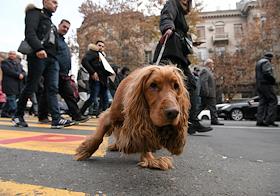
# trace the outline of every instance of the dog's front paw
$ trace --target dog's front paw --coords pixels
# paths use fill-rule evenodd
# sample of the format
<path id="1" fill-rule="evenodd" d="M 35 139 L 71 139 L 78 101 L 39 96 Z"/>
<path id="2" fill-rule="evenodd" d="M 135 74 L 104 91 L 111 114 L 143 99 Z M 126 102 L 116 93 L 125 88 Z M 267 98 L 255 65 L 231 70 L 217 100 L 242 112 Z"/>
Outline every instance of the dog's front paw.
<path id="1" fill-rule="evenodd" d="M 76 154 L 74 155 L 74 159 L 78 161 L 81 161 L 89 158 L 92 154 L 93 153 L 89 152 L 85 145 L 82 143 L 76 150 Z"/>
<path id="2" fill-rule="evenodd" d="M 170 157 L 158 157 L 160 158 L 150 159 L 145 159 L 138 163 L 139 166 L 144 168 L 157 169 L 164 170 L 173 169 L 174 167 L 173 168 L 172 158 Z"/>
<path id="3" fill-rule="evenodd" d="M 74 159 L 78 161 L 81 161 L 87 159 L 97 150 L 99 146 L 102 142 L 104 140 L 100 139 L 99 140 L 93 137 L 90 137 L 82 143 L 76 150 L 76 154 L 74 155 Z"/>

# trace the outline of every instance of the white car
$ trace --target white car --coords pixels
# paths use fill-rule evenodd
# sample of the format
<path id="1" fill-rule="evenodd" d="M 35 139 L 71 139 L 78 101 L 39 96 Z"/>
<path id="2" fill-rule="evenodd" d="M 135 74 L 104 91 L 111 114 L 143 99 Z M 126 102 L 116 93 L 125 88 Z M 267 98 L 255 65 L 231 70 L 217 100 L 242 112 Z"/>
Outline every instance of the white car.
<path id="1" fill-rule="evenodd" d="M 210 110 L 203 110 L 199 113 L 198 118 L 200 120 L 210 120 L 211 118 L 210 114 Z"/>
<path id="2" fill-rule="evenodd" d="M 201 120 L 210 120 L 211 119 L 210 110 L 202 110 L 198 116 L 198 119 Z M 223 107 L 229 104 L 217 104 L 216 106 L 217 110 L 218 110 Z"/>

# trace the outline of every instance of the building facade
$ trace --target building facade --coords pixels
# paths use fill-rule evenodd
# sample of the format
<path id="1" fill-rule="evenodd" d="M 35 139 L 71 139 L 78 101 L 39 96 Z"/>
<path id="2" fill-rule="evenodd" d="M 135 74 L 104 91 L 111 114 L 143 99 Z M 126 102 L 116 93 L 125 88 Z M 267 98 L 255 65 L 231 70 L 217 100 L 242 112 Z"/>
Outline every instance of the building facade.
<path id="1" fill-rule="evenodd" d="M 197 40 L 204 43 L 198 46 L 196 52 L 198 57 L 200 61 L 204 61 L 211 56 L 212 53 L 216 52 L 222 54 L 226 51 L 233 53 L 240 50 L 240 42 L 241 44 L 243 34 L 247 32 L 249 27 L 250 23 L 254 22 L 254 18 L 262 16 L 261 12 L 258 8 L 258 4 L 257 1 L 251 0 L 243 0 L 237 3 L 237 8 L 234 10 L 222 10 L 207 12 L 201 12 L 200 14 L 203 21 L 196 25 L 197 35 Z"/>

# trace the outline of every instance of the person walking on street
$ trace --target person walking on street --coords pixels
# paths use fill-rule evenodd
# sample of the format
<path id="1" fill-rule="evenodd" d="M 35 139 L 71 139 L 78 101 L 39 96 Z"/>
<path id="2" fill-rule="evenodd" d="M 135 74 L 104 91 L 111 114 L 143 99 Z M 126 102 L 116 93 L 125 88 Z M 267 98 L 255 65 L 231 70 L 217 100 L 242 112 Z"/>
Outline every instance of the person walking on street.
<path id="1" fill-rule="evenodd" d="M 80 70 L 79 68 L 77 79 L 78 89 L 80 99 L 78 103 L 79 108 L 81 108 L 85 102 L 88 98 L 89 90 L 89 75 L 86 69 L 82 66 L 80 66 Z"/>
<path id="2" fill-rule="evenodd" d="M 214 76 L 213 72 L 214 68 L 214 61 L 211 59 L 207 59 L 205 63 L 203 68 L 201 70 L 199 76 L 201 86 L 200 91 L 201 103 L 199 109 L 197 113 L 198 114 L 207 107 L 210 111 L 211 121 L 211 125 L 224 125 L 224 124 L 219 122 L 218 119 L 218 115 L 216 107 L 216 85 Z"/>
<path id="3" fill-rule="evenodd" d="M 3 107 L 2 110 L 1 117 L 5 117 L 10 118 L 14 116 L 17 107 L 17 103 L 16 100 L 20 94 L 24 84 L 24 80 L 26 76 L 26 74 L 24 70 L 23 71 L 23 67 L 20 63 L 17 58 L 17 55 L 15 51 L 10 51 L 8 54 L 8 59 L 7 59 L 3 61 L 2 62 L 1 68 L 3 73 L 3 78 L 2 83 L 3 91 L 6 95 L 6 102 Z"/>
<path id="4" fill-rule="evenodd" d="M 77 123 L 82 122 L 89 120 L 89 118 L 85 116 L 82 116 L 78 107 L 76 97 L 74 96 L 74 92 L 72 87 L 71 84 L 71 79 L 69 75 L 69 71 L 71 70 L 71 57 L 70 50 L 66 42 L 65 41 L 64 35 L 66 35 L 70 27 L 70 22 L 67 20 L 63 19 L 60 23 L 58 27 L 58 37 L 57 41 L 58 45 L 57 49 L 57 53 L 56 57 L 59 65 L 59 93 L 66 103 L 68 107 L 70 115 L 71 116 L 73 121 Z M 42 122 L 45 121 L 47 122 L 48 115 L 48 111 L 46 107 L 40 107 L 39 108 L 44 110 L 44 108 L 45 108 L 45 112 L 40 112 L 39 120 Z M 38 103 L 43 102 L 43 100 L 42 100 Z"/>
<path id="5" fill-rule="evenodd" d="M 188 133 L 193 134 L 196 132 L 207 132 L 212 130 L 212 128 L 203 126 L 199 121 L 197 117 L 197 112 L 196 110 L 197 106 L 195 94 L 196 85 L 196 81 L 189 68 L 190 62 L 187 55 L 192 53 L 192 47 L 189 43 L 191 37 L 188 33 L 189 27 L 185 18 L 185 16 L 190 12 L 192 5 L 192 0 L 168 0 L 161 11 L 160 20 L 160 30 L 163 36 L 161 38 L 158 45 L 157 45 L 153 61 L 156 62 L 159 56 L 161 48 L 167 38 L 166 46 L 161 59 L 161 64 L 168 64 L 172 63 L 177 65 L 184 73 L 187 76 L 186 85 L 190 95 L 191 108 L 189 114 L 189 126 Z"/>
<path id="6" fill-rule="evenodd" d="M 109 102 L 108 93 L 108 78 L 111 74 L 107 71 L 105 69 L 100 58 L 99 57 L 99 53 L 103 53 L 105 45 L 104 42 L 99 40 L 95 44 L 91 44 L 89 45 L 89 49 L 85 55 L 82 60 L 82 64 L 83 66 L 88 72 L 90 76 L 89 80 L 90 96 L 86 102 L 84 104 L 81 109 L 81 114 L 85 113 L 86 109 L 94 103 L 94 108 L 95 116 L 98 116 L 100 112 L 106 110 L 108 106 Z M 100 94 L 100 106 L 98 102 L 98 97 Z"/>
<path id="7" fill-rule="evenodd" d="M 52 118 L 52 123 L 51 128 L 61 128 L 73 125 L 72 121 L 61 118 L 58 103 L 57 92 L 58 94 L 59 65 L 56 58 L 57 50 L 57 31 L 51 20 L 51 16 L 56 10 L 58 6 L 57 0 L 43 0 L 43 9 L 36 8 L 33 4 L 26 7 L 25 28 L 25 39 L 32 48 L 34 52 L 27 55 L 28 67 L 27 83 L 18 101 L 18 108 L 12 121 L 16 127 L 28 127 L 28 125 L 24 119 L 24 112 L 28 98 L 32 96 L 32 93 L 36 92 L 42 75 L 44 77 L 46 92 Z"/>
<path id="8" fill-rule="evenodd" d="M 259 103 L 257 113 L 257 121 L 256 125 L 259 126 L 271 126 L 278 127 L 278 124 L 275 123 L 275 121 L 277 113 L 277 104 L 278 102 L 276 94 L 273 87 L 276 83 L 275 77 L 273 75 L 273 68 L 271 62 L 273 58 L 273 53 L 269 52 L 266 52 L 262 58 L 256 63 L 256 87 L 257 93 L 259 97 Z"/>

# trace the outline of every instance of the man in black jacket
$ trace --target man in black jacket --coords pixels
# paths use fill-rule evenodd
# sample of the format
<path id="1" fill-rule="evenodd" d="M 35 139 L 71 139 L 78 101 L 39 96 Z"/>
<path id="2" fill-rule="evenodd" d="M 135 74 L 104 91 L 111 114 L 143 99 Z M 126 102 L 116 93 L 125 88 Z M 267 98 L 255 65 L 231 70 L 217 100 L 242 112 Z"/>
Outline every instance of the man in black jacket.
<path id="1" fill-rule="evenodd" d="M 44 76 L 44 85 L 47 89 L 47 97 L 52 118 L 52 124 L 51 128 L 61 128 L 75 124 L 72 121 L 63 119 L 60 116 L 57 96 L 58 90 L 59 66 L 56 58 L 57 50 L 57 34 L 56 29 L 51 20 L 52 13 L 56 11 L 58 4 L 57 0 L 43 0 L 43 9 L 37 9 L 34 5 L 30 5 L 26 8 L 25 27 L 25 38 L 34 51 L 32 54 L 27 55 L 28 67 L 27 83 L 18 101 L 18 107 L 15 116 L 12 120 L 16 127 L 27 127 L 28 125 L 23 118 L 26 105 L 28 98 L 31 97 L 32 93 L 36 92 L 40 80 L 42 75 Z"/>
<path id="2" fill-rule="evenodd" d="M 192 53 L 191 46 L 186 43 L 186 38 L 191 39 L 191 38 L 188 34 L 189 27 L 185 19 L 185 15 L 189 14 L 192 4 L 192 0 L 168 0 L 161 11 L 160 22 L 160 29 L 163 35 L 156 49 L 154 58 L 154 62 L 156 62 L 165 39 L 167 39 L 166 46 L 161 59 L 162 64 L 170 64 L 170 62 L 177 65 L 184 73 L 188 78 L 186 82 L 187 87 L 190 94 L 191 107 L 190 114 L 189 122 L 190 122 L 188 133 L 193 134 L 196 132 L 205 132 L 213 130 L 211 127 L 205 127 L 199 123 L 199 121 L 197 118 L 197 110 L 196 112 L 197 105 L 195 96 L 196 82 L 194 77 L 191 72 L 189 68 L 190 62 L 187 55 Z"/>
<path id="3" fill-rule="evenodd" d="M 58 46 L 57 55 L 56 55 L 59 65 L 60 68 L 59 73 L 59 93 L 66 103 L 68 107 L 70 116 L 73 118 L 71 119 L 77 123 L 88 121 L 90 119 L 86 116 L 82 116 L 78 107 L 77 103 L 78 99 L 74 96 L 74 92 L 73 89 L 71 85 L 71 78 L 69 75 L 69 73 L 71 69 L 71 55 L 70 50 L 65 40 L 64 36 L 68 31 L 70 27 L 70 22 L 67 20 L 63 19 L 60 23 L 58 27 Z M 41 103 L 45 103 L 45 99 L 43 96 L 39 103 L 39 109 L 41 110 L 38 117 L 40 122 L 48 122 L 48 111 L 44 104 Z"/>
<path id="4" fill-rule="evenodd" d="M 277 113 L 277 104 L 278 102 L 277 97 L 273 88 L 273 85 L 277 84 L 276 83 L 276 81 L 273 75 L 273 70 L 271 62 L 274 55 L 270 52 L 264 53 L 264 57 L 259 60 L 256 65 L 256 82 L 257 92 L 259 96 L 259 102 L 257 114 L 257 121 L 256 125 L 259 126 L 273 126 L 278 127 L 278 124 L 275 124 L 275 121 Z"/>
<path id="5" fill-rule="evenodd" d="M 83 66 L 88 72 L 90 76 L 89 80 L 90 96 L 86 102 L 84 104 L 81 109 L 81 114 L 84 114 L 87 108 L 93 103 L 94 103 L 94 111 L 96 116 L 98 116 L 100 112 L 106 110 L 108 106 L 108 77 L 110 74 L 103 66 L 101 59 L 99 57 L 99 53 L 103 53 L 105 45 L 103 41 L 99 40 L 95 44 L 91 44 L 89 45 L 89 49 L 85 55 L 82 60 L 82 64 Z M 99 107 L 98 98 L 98 94 L 100 97 L 100 105 Z"/>
<path id="6" fill-rule="evenodd" d="M 17 107 L 16 99 L 20 94 L 23 87 L 23 82 L 25 78 L 26 74 L 24 70 L 23 71 L 23 66 L 18 62 L 17 55 L 15 51 L 10 51 L 8 54 L 8 59 L 4 60 L 2 63 L 1 67 L 3 74 L 3 78 L 2 83 L 3 91 L 6 95 L 7 100 L 2 110 L 1 117 L 9 117 L 9 118 L 13 117 Z"/>

